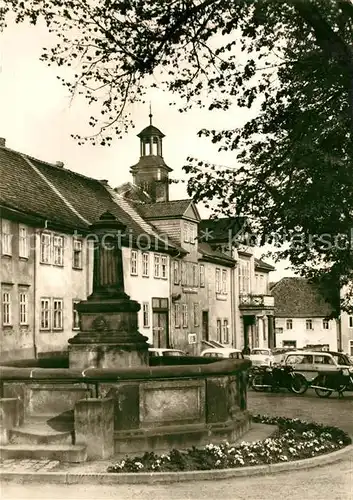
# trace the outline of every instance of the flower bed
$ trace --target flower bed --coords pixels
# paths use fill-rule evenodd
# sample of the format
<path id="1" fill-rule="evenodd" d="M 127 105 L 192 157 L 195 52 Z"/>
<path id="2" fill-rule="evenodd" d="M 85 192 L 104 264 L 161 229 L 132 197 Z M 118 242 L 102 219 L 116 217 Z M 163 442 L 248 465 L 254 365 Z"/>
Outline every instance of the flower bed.
<path id="1" fill-rule="evenodd" d="M 256 415 L 252 417 L 253 422 L 277 425 L 278 429 L 272 437 L 259 442 L 251 443 L 242 442 L 238 445 L 232 445 L 227 442 L 219 445 L 208 444 L 203 448 L 193 448 L 183 451 L 174 449 L 167 454 L 158 455 L 152 452 L 147 452 L 143 456 L 132 458 L 127 457 L 114 465 L 108 467 L 107 471 L 112 473 L 133 472 L 168 472 L 223 469 L 268 464 L 304 459 L 334 451 L 351 444 L 351 439 L 345 432 L 335 427 L 330 427 L 319 424 L 281 417 L 272 417 Z"/>

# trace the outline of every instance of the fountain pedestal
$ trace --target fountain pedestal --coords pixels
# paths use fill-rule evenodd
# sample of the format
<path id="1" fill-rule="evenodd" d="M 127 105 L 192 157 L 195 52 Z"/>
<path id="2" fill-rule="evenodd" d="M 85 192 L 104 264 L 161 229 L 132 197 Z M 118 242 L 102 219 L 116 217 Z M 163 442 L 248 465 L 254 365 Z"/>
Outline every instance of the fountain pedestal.
<path id="1" fill-rule="evenodd" d="M 111 214 L 106 211 L 101 218 L 89 228 L 94 235 L 94 258 L 93 291 L 86 301 L 80 302 L 77 306 L 77 310 L 80 316 L 80 332 L 69 340 L 69 360 L 70 368 L 84 369 L 89 367 L 102 368 L 128 368 L 148 365 L 148 349 L 147 338 L 138 332 L 138 312 L 140 308 L 140 304 L 133 300 L 125 293 L 122 258 L 122 241 L 126 228 Z"/>

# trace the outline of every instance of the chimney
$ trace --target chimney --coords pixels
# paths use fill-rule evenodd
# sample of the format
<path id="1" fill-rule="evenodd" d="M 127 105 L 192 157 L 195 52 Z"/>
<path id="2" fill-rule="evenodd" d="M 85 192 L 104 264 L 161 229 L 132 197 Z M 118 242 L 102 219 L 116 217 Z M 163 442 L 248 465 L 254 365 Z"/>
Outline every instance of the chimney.
<path id="1" fill-rule="evenodd" d="M 64 167 L 64 162 L 60 161 L 56 161 L 56 166 L 62 168 Z"/>
<path id="2" fill-rule="evenodd" d="M 6 147 L 6 139 L 1 137 L 0 138 L 0 147 Z"/>
<path id="3" fill-rule="evenodd" d="M 104 185 L 108 185 L 108 181 L 109 180 L 103 179 L 99 181 Z"/>

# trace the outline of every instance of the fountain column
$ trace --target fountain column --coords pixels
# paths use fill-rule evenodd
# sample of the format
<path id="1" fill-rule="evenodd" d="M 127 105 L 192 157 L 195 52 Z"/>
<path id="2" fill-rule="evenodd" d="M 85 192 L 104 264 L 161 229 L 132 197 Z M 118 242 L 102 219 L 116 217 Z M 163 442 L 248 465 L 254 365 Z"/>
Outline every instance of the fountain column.
<path id="1" fill-rule="evenodd" d="M 81 301 L 76 307 L 80 317 L 80 330 L 73 338 L 69 339 L 69 358 L 70 368 L 84 369 L 89 367 L 102 368 L 123 368 L 143 366 L 148 366 L 148 349 L 147 338 L 138 332 L 138 313 L 141 304 L 133 300 L 125 293 L 124 284 L 122 249 L 122 242 L 126 233 L 126 227 L 122 224 L 110 213 L 106 212 L 90 228 L 91 232 L 94 237 L 94 253 L 93 292 L 85 301 Z"/>

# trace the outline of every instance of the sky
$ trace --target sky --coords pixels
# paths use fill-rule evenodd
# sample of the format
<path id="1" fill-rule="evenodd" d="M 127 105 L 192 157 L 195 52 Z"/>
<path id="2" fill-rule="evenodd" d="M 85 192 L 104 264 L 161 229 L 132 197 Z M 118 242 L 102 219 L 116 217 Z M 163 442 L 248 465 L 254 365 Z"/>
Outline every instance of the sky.
<path id="1" fill-rule="evenodd" d="M 88 143 L 80 147 L 70 135 L 89 133 L 88 120 L 91 111 L 87 103 L 76 99 L 72 102 L 68 91 L 61 83 L 57 77 L 59 73 L 56 66 L 49 67 L 39 59 L 42 47 L 49 46 L 53 41 L 52 35 L 48 33 L 46 27 L 10 24 L 0 36 L 0 137 L 6 138 L 6 146 L 48 162 L 63 161 L 66 168 L 98 179 L 107 179 L 113 188 L 132 179 L 128 169 L 139 160 L 139 140 L 136 136 L 149 122 L 149 105 L 136 104 L 130 107 L 135 127 L 121 138 L 114 141 L 111 147 L 95 146 Z M 163 153 L 165 162 L 174 170 L 173 178 L 184 179 L 182 168 L 188 155 L 218 164 L 230 166 L 235 162 L 231 153 L 217 152 L 217 146 L 207 139 L 197 137 L 197 132 L 203 128 L 221 129 L 238 127 L 250 118 L 249 110 L 234 107 L 229 111 L 225 112 L 201 110 L 196 109 L 182 114 L 168 104 L 173 97 L 155 89 L 148 97 L 152 104 L 153 122 L 166 136 L 163 141 Z M 275 281 L 286 275 L 294 275 L 286 269 L 288 263 L 275 263 L 276 272 L 270 274 L 271 280 Z M 180 183 L 171 186 L 171 199 L 187 198 L 185 184 Z M 207 216 L 207 211 L 199 206 L 201 216 Z M 263 250 L 257 251 L 259 257 Z"/>

